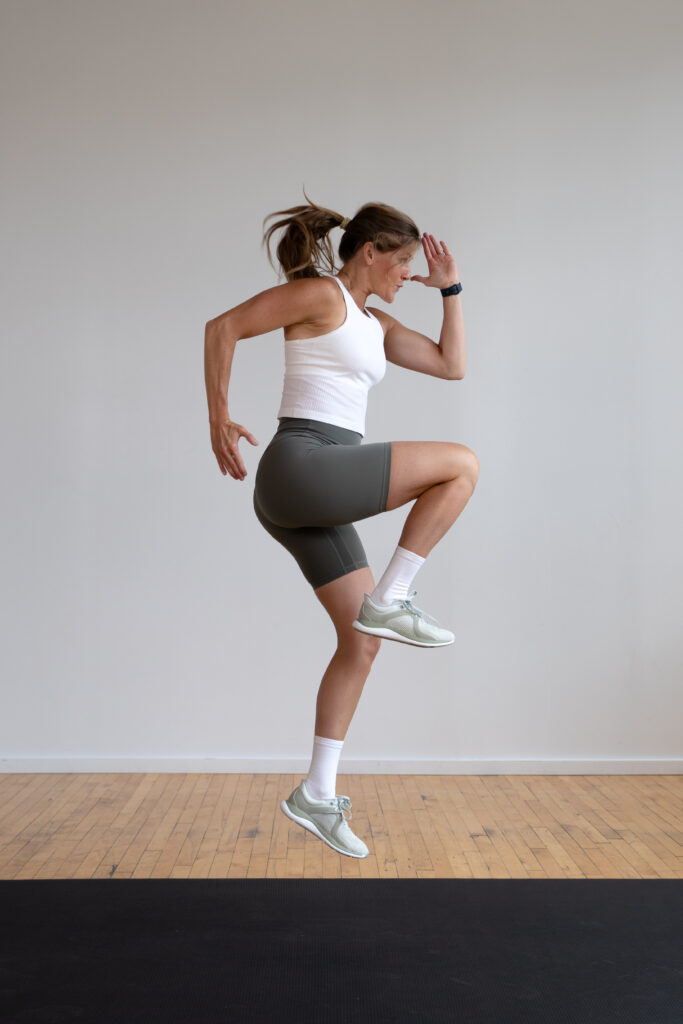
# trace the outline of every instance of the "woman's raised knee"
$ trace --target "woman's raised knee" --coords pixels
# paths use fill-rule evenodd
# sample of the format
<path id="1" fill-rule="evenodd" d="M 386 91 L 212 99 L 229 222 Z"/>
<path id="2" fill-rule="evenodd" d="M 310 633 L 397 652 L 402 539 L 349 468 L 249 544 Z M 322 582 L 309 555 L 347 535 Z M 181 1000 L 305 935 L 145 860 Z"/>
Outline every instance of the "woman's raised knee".
<path id="1" fill-rule="evenodd" d="M 455 445 L 454 447 L 458 448 L 457 464 L 459 468 L 456 475 L 464 475 L 470 478 L 473 484 L 477 483 L 480 465 L 477 455 L 465 445 Z"/>
<path id="2" fill-rule="evenodd" d="M 395 508 L 417 497 L 431 487 L 465 475 L 475 483 L 478 475 L 479 461 L 474 452 L 463 444 L 452 442 L 392 442 L 392 465 L 387 510 Z"/>
<path id="3" fill-rule="evenodd" d="M 458 476 L 468 476 L 475 484 L 479 475 L 479 461 L 473 451 L 465 444 L 459 444 L 455 442 L 449 442 L 449 459 L 450 479 L 454 480 Z"/>

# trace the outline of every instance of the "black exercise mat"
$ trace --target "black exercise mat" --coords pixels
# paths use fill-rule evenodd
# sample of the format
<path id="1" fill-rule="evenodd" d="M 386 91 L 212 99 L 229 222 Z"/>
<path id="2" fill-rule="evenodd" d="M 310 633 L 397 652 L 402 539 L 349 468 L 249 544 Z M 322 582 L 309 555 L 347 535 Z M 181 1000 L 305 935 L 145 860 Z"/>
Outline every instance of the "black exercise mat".
<path id="1" fill-rule="evenodd" d="M 647 880 L 324 879 L 112 880 L 0 881 L 0 1019 L 5 1024 L 294 1024 L 683 1024 L 683 881 Z"/>

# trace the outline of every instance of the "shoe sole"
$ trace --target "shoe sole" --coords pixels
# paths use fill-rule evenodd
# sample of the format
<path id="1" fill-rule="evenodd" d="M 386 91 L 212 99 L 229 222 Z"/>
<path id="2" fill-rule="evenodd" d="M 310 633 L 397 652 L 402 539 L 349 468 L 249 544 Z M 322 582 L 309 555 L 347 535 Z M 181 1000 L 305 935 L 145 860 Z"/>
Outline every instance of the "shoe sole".
<path id="1" fill-rule="evenodd" d="M 369 853 L 362 854 L 354 853 L 351 851 L 343 849 L 335 845 L 322 834 L 317 827 L 314 822 L 307 818 L 297 816 L 289 807 L 286 800 L 284 798 L 281 802 L 280 807 L 287 817 L 304 827 L 319 838 L 338 853 L 360 859 L 367 857 Z"/>
<path id="2" fill-rule="evenodd" d="M 352 624 L 353 628 L 364 633 L 420 647 L 438 647 L 450 645 L 455 642 L 455 638 L 449 641 L 435 642 L 424 642 L 409 638 L 392 630 L 387 627 L 372 627 L 364 625 L 358 620 L 354 620 Z"/>

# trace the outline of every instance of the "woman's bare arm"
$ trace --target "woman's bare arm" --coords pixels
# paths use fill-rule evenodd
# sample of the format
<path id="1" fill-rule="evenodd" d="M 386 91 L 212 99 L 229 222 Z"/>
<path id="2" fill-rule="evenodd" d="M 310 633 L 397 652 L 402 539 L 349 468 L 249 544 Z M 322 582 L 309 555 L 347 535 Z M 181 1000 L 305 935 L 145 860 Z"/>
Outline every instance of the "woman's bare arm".
<path id="1" fill-rule="evenodd" d="M 298 323 L 313 323 L 324 318 L 336 296 L 337 285 L 325 278 L 303 278 L 267 289 L 207 322 L 205 328 L 204 354 L 205 358 L 205 378 L 212 446 L 222 473 L 228 473 L 236 479 L 245 479 L 246 471 L 238 447 L 239 437 L 244 436 L 254 445 L 258 443 L 246 428 L 231 420 L 228 408 L 228 389 L 235 347 L 238 340 L 250 338 Z"/>
<path id="2" fill-rule="evenodd" d="M 385 333 L 384 346 L 387 361 L 408 369 L 444 379 L 459 380 L 465 376 L 466 361 L 465 332 L 460 295 L 452 295 L 443 298 L 444 315 L 440 338 L 437 343 L 427 336 L 408 328 L 385 311 L 367 307 L 381 322 Z"/>

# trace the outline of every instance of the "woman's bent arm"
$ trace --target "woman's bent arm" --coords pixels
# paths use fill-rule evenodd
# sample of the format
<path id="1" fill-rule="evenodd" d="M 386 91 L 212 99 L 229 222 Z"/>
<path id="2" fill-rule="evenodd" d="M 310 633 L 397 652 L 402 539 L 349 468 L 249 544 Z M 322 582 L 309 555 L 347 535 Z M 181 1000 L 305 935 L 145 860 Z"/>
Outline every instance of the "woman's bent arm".
<path id="1" fill-rule="evenodd" d="M 225 322 L 222 326 L 215 321 L 208 321 L 205 327 L 205 345 L 204 349 L 205 379 L 210 423 L 229 420 L 227 393 L 235 347 L 238 339 Z"/>
<path id="2" fill-rule="evenodd" d="M 330 305 L 337 297 L 337 286 L 324 277 L 299 279 L 263 291 L 208 322 L 205 329 L 205 372 L 210 421 L 228 418 L 227 394 L 234 349 L 237 341 L 268 333 L 283 327 L 301 323 L 315 323 L 329 313 Z"/>
<path id="3" fill-rule="evenodd" d="M 244 435 L 254 446 L 258 443 L 248 430 L 231 420 L 228 409 L 228 389 L 235 346 L 238 340 L 268 333 L 279 328 L 298 323 L 315 323 L 329 311 L 331 297 L 336 298 L 337 286 L 324 278 L 304 278 L 267 289 L 205 324 L 205 378 L 212 446 L 222 473 L 228 473 L 236 479 L 245 479 L 246 471 L 238 449 L 239 438 Z"/>
<path id="4" fill-rule="evenodd" d="M 227 404 L 227 387 L 237 338 L 223 327 L 219 327 L 213 322 L 207 322 L 205 330 L 205 378 L 209 411 L 210 430 L 212 447 L 222 474 L 229 473 L 233 478 L 243 480 L 247 474 L 238 446 L 239 438 L 244 436 L 254 445 L 259 444 L 251 433 L 244 427 L 230 419 Z"/>

